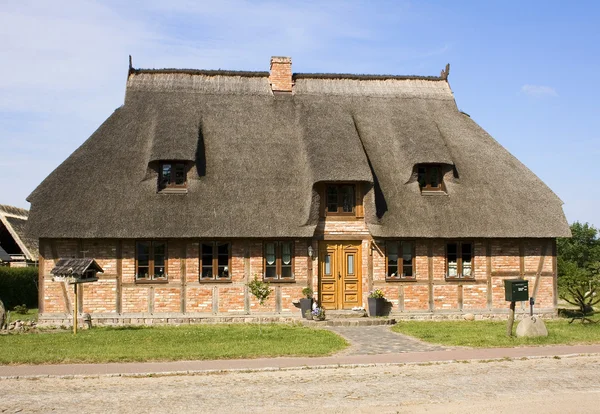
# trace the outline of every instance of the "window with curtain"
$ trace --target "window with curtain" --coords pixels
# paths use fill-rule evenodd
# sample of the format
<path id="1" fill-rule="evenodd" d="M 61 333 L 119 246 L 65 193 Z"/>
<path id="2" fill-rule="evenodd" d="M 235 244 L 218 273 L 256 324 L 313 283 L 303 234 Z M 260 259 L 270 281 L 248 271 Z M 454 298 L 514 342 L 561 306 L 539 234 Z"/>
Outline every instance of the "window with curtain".
<path id="1" fill-rule="evenodd" d="M 265 280 L 293 280 L 294 278 L 293 264 L 294 260 L 294 256 L 293 252 L 294 246 L 293 242 L 289 241 L 269 241 L 264 243 L 264 256 L 263 260 L 264 266 L 264 276 Z"/>

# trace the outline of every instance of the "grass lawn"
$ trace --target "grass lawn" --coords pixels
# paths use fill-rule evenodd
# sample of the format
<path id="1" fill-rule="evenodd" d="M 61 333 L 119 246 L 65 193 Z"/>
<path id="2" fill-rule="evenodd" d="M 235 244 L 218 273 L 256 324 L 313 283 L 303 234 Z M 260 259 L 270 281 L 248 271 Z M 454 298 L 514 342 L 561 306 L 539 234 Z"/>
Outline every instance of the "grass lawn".
<path id="1" fill-rule="evenodd" d="M 319 330 L 301 326 L 270 324 L 262 324 L 262 334 L 259 333 L 259 326 L 255 324 L 138 327 L 101 327 L 79 331 L 76 336 L 69 332 L 44 332 L 29 334 L 14 334 L 0 336 L 0 364 L 93 363 L 112 362 L 225 359 L 290 356 L 320 356 L 327 355 L 345 348 L 348 344 L 344 339 L 327 330 Z"/>
<path id="2" fill-rule="evenodd" d="M 38 317 L 38 309 L 29 309 L 27 314 L 20 314 L 13 311 L 10 311 L 10 315 L 8 323 L 10 323 L 17 320 L 28 321 L 37 321 Z"/>
<path id="3" fill-rule="evenodd" d="M 571 345 L 600 343 L 600 324 L 582 324 L 577 320 L 571 324 L 567 322 L 571 319 L 560 319 L 556 320 L 544 321 L 549 333 L 548 337 L 530 338 L 506 337 L 507 321 L 441 321 L 437 322 L 429 321 L 401 321 L 393 327 L 393 331 L 412 336 L 431 343 L 453 346 L 482 347 L 504 347 L 567 344 Z M 596 314 L 592 319 L 600 321 L 600 314 Z M 519 321 L 515 321 L 513 334 L 515 329 Z"/>

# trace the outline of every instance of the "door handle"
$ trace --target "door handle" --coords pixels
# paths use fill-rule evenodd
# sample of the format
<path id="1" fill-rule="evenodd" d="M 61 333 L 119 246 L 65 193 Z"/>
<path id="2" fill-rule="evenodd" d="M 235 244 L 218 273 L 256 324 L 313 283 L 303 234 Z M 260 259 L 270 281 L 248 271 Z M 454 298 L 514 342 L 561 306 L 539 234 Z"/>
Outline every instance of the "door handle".
<path id="1" fill-rule="evenodd" d="M 338 274 L 338 279 L 341 279 L 341 275 L 339 271 Z"/>

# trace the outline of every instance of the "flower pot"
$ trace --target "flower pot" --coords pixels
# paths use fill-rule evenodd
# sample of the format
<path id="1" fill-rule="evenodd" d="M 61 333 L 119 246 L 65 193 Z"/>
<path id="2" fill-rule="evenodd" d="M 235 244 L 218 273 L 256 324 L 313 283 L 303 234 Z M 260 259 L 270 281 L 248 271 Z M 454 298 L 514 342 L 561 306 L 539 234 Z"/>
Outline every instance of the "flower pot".
<path id="1" fill-rule="evenodd" d="M 300 300 L 301 314 L 303 318 L 306 318 L 306 310 L 311 311 L 312 309 L 313 299 L 302 298 Z"/>
<path id="2" fill-rule="evenodd" d="M 383 311 L 385 304 L 385 299 L 383 298 L 368 298 L 368 302 L 369 314 L 371 317 L 376 316 L 381 316 L 383 315 Z"/>

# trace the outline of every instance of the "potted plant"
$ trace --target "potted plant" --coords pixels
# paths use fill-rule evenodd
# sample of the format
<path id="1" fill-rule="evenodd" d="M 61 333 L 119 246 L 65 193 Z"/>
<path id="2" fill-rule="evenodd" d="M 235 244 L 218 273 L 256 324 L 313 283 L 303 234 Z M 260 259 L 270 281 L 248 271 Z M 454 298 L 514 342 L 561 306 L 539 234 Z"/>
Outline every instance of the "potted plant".
<path id="1" fill-rule="evenodd" d="M 304 288 L 303 287 L 302 292 L 304 298 L 300 299 L 300 304 L 302 317 L 306 319 L 306 312 L 308 311 L 312 311 L 313 299 L 313 290 L 309 287 L 308 286 Z"/>
<path id="2" fill-rule="evenodd" d="M 325 320 L 325 309 L 324 309 L 321 307 L 314 307 L 316 308 L 311 311 L 314 320 L 322 321 Z"/>
<path id="3" fill-rule="evenodd" d="M 372 316 L 383 316 L 383 311 L 385 304 L 385 300 L 384 293 L 379 289 L 375 289 L 369 293 L 368 299 L 369 315 Z"/>

